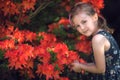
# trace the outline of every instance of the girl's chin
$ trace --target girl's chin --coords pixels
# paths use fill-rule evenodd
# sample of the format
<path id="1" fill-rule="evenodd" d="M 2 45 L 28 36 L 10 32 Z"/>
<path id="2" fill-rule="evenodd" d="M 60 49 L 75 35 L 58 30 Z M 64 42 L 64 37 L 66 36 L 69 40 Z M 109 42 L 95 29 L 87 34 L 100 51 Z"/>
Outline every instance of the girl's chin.
<path id="1" fill-rule="evenodd" d="M 85 35 L 86 37 L 90 37 L 91 35 L 92 34 L 84 33 L 86 34 L 82 34 Z"/>
<path id="2" fill-rule="evenodd" d="M 86 37 L 90 37 L 92 35 L 85 35 Z"/>

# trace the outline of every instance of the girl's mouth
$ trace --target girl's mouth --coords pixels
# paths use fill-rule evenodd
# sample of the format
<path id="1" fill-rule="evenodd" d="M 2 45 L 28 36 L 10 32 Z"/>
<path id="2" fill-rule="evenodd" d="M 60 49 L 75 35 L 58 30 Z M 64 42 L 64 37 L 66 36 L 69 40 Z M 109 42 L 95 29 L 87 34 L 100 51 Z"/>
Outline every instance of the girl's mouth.
<path id="1" fill-rule="evenodd" d="M 87 33 L 88 31 L 89 30 L 85 30 L 84 32 L 83 30 L 83 33 Z"/>

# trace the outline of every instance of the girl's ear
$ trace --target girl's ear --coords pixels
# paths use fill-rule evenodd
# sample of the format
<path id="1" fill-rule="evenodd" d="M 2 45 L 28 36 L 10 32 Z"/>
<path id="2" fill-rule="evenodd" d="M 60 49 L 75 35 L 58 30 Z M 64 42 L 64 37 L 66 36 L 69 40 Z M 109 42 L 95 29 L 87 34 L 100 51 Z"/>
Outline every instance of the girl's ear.
<path id="1" fill-rule="evenodd" d="M 96 12 L 93 16 L 93 20 L 96 21 L 98 20 L 98 14 Z"/>

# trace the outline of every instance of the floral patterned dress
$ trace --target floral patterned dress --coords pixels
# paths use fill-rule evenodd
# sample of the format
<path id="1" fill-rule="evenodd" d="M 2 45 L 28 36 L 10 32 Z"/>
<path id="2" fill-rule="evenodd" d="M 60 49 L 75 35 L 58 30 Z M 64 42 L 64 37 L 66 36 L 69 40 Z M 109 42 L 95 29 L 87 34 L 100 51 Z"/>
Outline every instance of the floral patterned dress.
<path id="1" fill-rule="evenodd" d="M 107 32 L 103 30 L 101 31 L 100 31 L 96 34 L 100 34 L 104 36 L 109 40 L 110 44 L 110 49 L 109 50 L 105 52 L 106 67 L 106 72 L 103 74 L 95 74 L 89 73 L 89 75 L 88 80 L 120 80 L 120 51 L 117 43 L 113 37 L 112 35 Z M 93 60 L 94 62 L 93 53 L 91 57 L 93 58 Z"/>

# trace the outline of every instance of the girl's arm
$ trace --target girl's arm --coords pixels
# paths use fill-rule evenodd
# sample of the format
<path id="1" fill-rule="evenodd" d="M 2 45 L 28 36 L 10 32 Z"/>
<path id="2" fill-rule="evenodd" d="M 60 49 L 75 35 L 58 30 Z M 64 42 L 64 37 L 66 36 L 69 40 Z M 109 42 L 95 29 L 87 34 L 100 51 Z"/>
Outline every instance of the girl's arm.
<path id="1" fill-rule="evenodd" d="M 96 73 L 104 73 L 106 68 L 105 59 L 105 54 L 104 56 L 105 48 L 105 37 L 99 34 L 97 35 L 95 35 L 92 40 L 92 44 L 94 55 L 95 63 L 88 63 L 84 64 L 76 62 L 75 62 L 71 65 L 73 66 L 72 69 L 77 72 L 80 72 L 81 68 L 82 69 L 89 72 Z"/>

